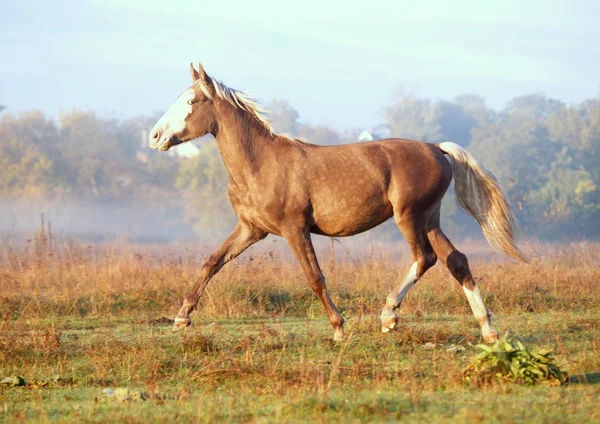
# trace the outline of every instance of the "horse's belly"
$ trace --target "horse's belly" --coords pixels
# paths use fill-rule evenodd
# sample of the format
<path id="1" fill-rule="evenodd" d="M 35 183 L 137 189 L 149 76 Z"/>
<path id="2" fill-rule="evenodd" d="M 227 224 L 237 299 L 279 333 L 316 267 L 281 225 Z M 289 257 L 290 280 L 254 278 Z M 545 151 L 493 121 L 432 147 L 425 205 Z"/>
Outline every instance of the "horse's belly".
<path id="1" fill-rule="evenodd" d="M 313 214 L 314 224 L 310 230 L 315 233 L 332 236 L 348 236 L 360 233 L 368 230 L 380 224 L 393 216 L 392 206 L 379 195 L 374 195 L 366 198 L 348 197 L 332 200 L 326 206 L 313 203 Z"/>

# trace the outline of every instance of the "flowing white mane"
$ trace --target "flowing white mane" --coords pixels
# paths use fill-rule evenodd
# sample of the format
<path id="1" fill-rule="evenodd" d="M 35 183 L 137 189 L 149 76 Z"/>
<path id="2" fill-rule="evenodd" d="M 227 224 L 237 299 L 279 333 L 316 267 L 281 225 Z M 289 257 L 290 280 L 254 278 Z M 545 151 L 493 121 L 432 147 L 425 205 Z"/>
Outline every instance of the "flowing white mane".
<path id="1" fill-rule="evenodd" d="M 247 111 L 266 127 L 271 134 L 276 134 L 270 123 L 263 115 L 266 111 L 255 101 L 245 93 L 228 87 L 220 81 L 211 77 L 212 82 L 217 96 L 221 99 L 225 100 L 235 107 L 239 109 Z M 198 82 L 200 88 L 207 97 L 212 99 L 212 95 L 200 78 Z"/>

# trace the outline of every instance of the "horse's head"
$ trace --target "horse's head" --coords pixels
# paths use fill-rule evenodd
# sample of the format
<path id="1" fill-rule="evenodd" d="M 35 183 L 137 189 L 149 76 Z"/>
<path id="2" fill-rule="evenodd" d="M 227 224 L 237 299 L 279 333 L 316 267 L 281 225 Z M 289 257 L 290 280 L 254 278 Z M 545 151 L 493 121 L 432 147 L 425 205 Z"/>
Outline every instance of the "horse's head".
<path id="1" fill-rule="evenodd" d="M 176 145 L 210 133 L 215 134 L 216 130 L 216 123 L 213 99 L 214 87 L 210 78 L 204 70 L 201 63 L 197 72 L 191 63 L 190 68 L 193 81 L 192 85 L 180 95 L 163 116 L 157 121 L 150 134 L 150 148 L 157 150 L 165 151 Z"/>

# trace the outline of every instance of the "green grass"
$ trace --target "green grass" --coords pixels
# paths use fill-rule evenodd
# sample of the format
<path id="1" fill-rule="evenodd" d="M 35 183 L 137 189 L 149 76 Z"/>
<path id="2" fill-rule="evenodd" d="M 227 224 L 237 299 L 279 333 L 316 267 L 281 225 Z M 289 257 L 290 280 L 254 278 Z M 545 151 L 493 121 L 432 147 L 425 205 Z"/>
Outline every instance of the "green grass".
<path id="1" fill-rule="evenodd" d="M 592 373 L 600 371 L 600 360 L 597 355 L 600 336 L 592 323 L 600 321 L 600 312 L 520 314 L 504 318 L 502 324 L 530 346 L 554 347 L 560 364 L 571 373 L 574 384 L 564 387 L 523 387 L 512 384 L 497 384 L 475 388 L 462 381 L 460 373 L 476 350 L 467 342 L 478 338 L 478 330 L 469 317 L 460 315 L 404 316 L 399 332 L 380 335 L 375 317 L 348 320 L 348 341 L 333 344 L 329 325 L 325 319 L 235 319 L 199 322 L 183 333 L 171 333 L 169 326 L 131 323 L 131 319 L 71 319 L 3 322 L 2 338 L 10 343 L 2 354 L 1 376 L 20 375 L 29 381 L 59 374 L 68 382 L 43 388 L 21 387 L 0 387 L 0 416 L 4 419 L 67 421 L 115 422 L 181 420 L 185 422 L 235 421 L 239 422 L 412 421 L 432 422 L 455 421 L 589 422 L 600 418 L 598 378 Z M 105 387 L 126 387 L 132 390 L 159 394 L 164 399 L 124 402 L 108 398 L 103 392 Z M 450 345 L 464 346 L 467 350 L 458 354 L 445 351 Z"/>

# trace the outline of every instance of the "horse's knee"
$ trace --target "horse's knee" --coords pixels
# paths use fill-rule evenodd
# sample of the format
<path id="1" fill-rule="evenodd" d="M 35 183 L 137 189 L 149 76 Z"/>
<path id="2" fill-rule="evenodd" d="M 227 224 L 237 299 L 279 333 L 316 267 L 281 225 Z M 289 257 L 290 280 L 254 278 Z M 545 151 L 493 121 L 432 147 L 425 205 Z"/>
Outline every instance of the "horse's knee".
<path id="1" fill-rule="evenodd" d="M 211 255 L 206 261 L 203 267 L 205 270 L 210 271 L 215 270 L 213 269 L 219 268 L 220 264 L 221 261 L 219 256 L 215 255 Z"/>
<path id="2" fill-rule="evenodd" d="M 320 295 L 326 290 L 326 286 L 325 279 L 323 276 L 316 276 L 312 278 L 310 278 L 309 282 L 312 290 L 318 295 Z"/>

